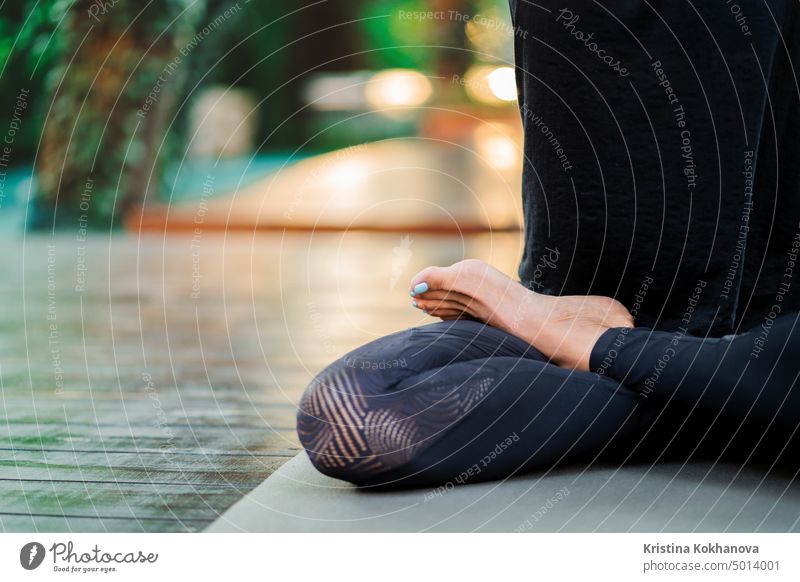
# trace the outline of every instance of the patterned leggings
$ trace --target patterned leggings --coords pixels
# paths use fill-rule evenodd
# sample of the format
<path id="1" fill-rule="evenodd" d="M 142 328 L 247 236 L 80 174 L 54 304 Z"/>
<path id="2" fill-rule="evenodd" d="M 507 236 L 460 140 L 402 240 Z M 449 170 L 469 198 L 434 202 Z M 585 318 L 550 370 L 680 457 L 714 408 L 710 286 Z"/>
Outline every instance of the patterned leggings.
<path id="1" fill-rule="evenodd" d="M 563 462 L 644 459 L 650 462 L 672 455 L 744 453 L 744 460 L 765 456 L 766 446 L 775 458 L 788 455 L 800 418 L 798 390 L 800 339 L 797 313 L 775 319 L 765 337 L 762 326 L 742 335 L 716 339 L 702 339 L 642 328 L 609 330 L 599 340 L 591 356 L 592 372 L 578 372 L 551 365 L 541 353 L 515 336 L 474 321 L 458 320 L 408 329 L 371 342 L 331 364 L 312 381 L 302 399 L 298 414 L 298 434 L 315 467 L 326 475 L 366 486 L 430 485 L 502 478 L 531 470 L 546 469 Z"/>

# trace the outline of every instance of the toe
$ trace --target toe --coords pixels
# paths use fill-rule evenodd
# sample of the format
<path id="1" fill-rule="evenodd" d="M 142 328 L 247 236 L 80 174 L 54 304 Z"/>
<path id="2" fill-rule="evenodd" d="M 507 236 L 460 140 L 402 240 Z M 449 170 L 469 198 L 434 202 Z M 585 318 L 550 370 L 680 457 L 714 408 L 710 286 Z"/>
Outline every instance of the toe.
<path id="1" fill-rule="evenodd" d="M 412 302 L 412 306 L 427 312 L 431 312 L 437 309 L 446 309 L 462 311 L 462 313 L 465 309 L 465 306 L 459 303 L 454 301 L 431 299 L 423 299 L 418 297 Z"/>
<path id="2" fill-rule="evenodd" d="M 444 300 L 459 303 L 464 307 L 468 307 L 474 300 L 470 297 L 458 292 L 442 290 L 430 290 L 423 293 L 415 293 L 413 297 L 418 301 L 422 299 L 427 301 L 432 300 L 440 301 Z"/>
<path id="3" fill-rule="evenodd" d="M 450 284 L 452 277 L 450 267 L 428 267 L 415 275 L 412 279 L 410 285 L 410 291 L 413 296 L 421 294 L 431 290 L 447 290 L 451 289 Z"/>

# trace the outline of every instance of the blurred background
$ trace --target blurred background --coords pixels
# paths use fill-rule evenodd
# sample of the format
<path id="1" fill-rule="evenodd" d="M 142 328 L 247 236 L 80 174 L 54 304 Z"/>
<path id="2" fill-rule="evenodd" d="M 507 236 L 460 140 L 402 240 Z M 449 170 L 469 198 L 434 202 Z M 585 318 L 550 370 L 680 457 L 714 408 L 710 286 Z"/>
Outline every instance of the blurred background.
<path id="1" fill-rule="evenodd" d="M 522 152 L 512 58 L 514 37 L 505 0 L 316 0 L 18 0 L 0 3 L 0 426 L 0 531 L 198 531 L 301 450 L 295 432 L 295 408 L 306 385 L 326 364 L 374 338 L 432 320 L 411 306 L 406 282 L 421 268 L 471 257 L 484 259 L 513 275 L 521 249 L 519 192 Z"/>
<path id="2" fill-rule="evenodd" d="M 227 195 L 280 170 L 323 153 L 375 142 L 402 144 L 400 137 L 461 144 L 485 166 L 510 176 L 519 171 L 519 136 L 513 66 L 513 35 L 506 0 L 317 1 L 308 3 L 213 0 L 165 0 L 137 3 L 114 0 L 20 0 L 0 7 L 0 106 L 6 138 L 0 208 L 4 230 L 73 228 L 83 218 L 89 230 L 140 226 L 142 205 L 147 205 L 150 226 L 157 216 L 157 205 Z M 342 187 L 354 186 L 372 170 L 355 149 L 328 164 L 322 177 Z M 287 209 L 267 208 L 264 216 L 249 216 L 274 226 Z M 508 228 L 516 218 L 506 210 L 496 219 Z M 404 151 L 386 151 L 386 156 L 404 156 Z"/>

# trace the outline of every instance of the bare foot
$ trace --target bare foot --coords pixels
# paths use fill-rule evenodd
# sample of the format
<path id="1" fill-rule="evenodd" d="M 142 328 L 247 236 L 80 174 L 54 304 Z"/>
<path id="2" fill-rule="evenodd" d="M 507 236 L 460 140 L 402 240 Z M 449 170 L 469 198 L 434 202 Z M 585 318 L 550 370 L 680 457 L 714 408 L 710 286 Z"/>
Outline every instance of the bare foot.
<path id="1" fill-rule="evenodd" d="M 588 371 L 591 351 L 599 337 L 609 328 L 622 327 L 633 327 L 633 318 L 625 307 L 614 299 L 598 296 L 550 296 L 533 292 L 483 261 L 469 259 L 447 267 L 428 267 L 412 278 L 410 291 L 414 299 L 414 306 L 442 319 L 453 319 L 463 317 L 475 318 L 519 337 L 537 348 L 559 366 Z"/>

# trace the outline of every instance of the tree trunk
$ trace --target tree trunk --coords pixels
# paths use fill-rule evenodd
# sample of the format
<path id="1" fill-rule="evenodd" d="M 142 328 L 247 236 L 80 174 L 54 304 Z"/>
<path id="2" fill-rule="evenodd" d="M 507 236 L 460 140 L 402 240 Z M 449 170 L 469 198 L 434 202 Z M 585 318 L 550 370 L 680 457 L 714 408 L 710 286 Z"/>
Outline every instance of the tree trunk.
<path id="1" fill-rule="evenodd" d="M 202 8 L 188 0 L 160 0 L 140 3 L 121 0 L 75 0 L 59 32 L 62 50 L 58 65 L 51 75 L 52 99 L 43 129 L 42 145 L 37 160 L 37 193 L 31 208 L 30 227 L 43 229 L 60 228 L 85 230 L 105 230 L 120 225 L 119 217 L 128 208 L 156 195 L 161 184 L 160 171 L 167 145 L 165 139 L 191 52 L 187 47 Z"/>

